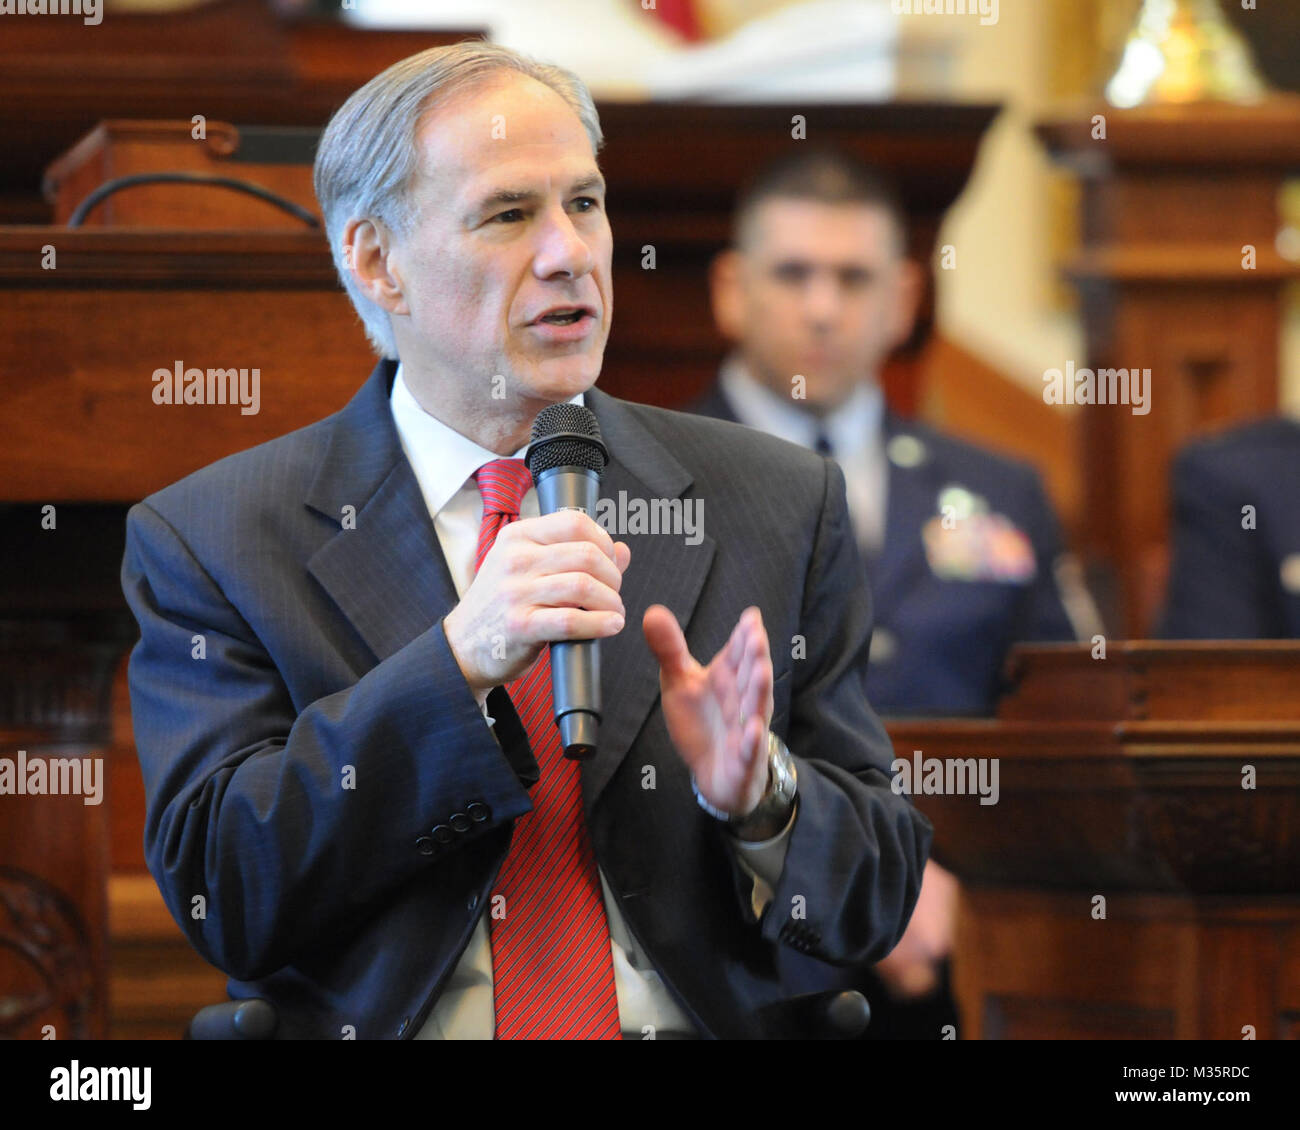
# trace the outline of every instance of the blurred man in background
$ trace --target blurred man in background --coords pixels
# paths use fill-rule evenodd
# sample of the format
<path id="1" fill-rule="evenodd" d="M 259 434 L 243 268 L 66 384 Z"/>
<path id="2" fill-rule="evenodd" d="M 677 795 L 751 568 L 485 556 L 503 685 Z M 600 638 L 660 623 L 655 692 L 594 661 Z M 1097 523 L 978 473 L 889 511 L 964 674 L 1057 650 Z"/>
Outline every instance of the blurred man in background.
<path id="1" fill-rule="evenodd" d="M 894 189 L 883 176 L 845 153 L 801 149 L 758 172 L 740 193 L 731 245 L 714 260 L 711 275 L 714 318 L 733 346 L 713 387 L 690 408 L 703 414 L 740 421 L 835 458 L 845 473 L 851 517 L 867 565 L 876 619 L 867 674 L 868 698 L 882 715 L 984 715 L 993 713 L 1007 651 L 1015 642 L 1071 640 L 1077 638 L 1053 575 L 1062 547 L 1056 519 L 1034 469 L 889 413 L 878 378 L 888 354 L 910 335 L 923 280 L 919 266 L 907 258 L 906 220 Z M 873 1006 L 872 1038 L 939 1038 L 957 1018 L 946 980 L 957 884 L 950 873 L 931 861 L 911 923 L 898 947 L 872 971 L 845 974 L 808 962 L 809 989 L 829 979 L 863 988 Z"/>

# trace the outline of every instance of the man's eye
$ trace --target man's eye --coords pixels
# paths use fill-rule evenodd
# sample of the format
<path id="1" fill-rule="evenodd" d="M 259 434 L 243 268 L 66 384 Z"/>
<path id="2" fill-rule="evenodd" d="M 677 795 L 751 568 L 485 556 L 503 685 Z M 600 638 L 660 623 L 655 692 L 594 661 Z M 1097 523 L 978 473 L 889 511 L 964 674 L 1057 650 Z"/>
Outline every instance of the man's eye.
<path id="1" fill-rule="evenodd" d="M 574 203 L 581 203 L 585 202 L 591 204 L 592 208 L 583 209 L 583 211 L 590 211 L 599 206 L 599 202 L 597 199 L 590 197 L 579 197 Z"/>
<path id="2" fill-rule="evenodd" d="M 516 208 L 498 214 L 492 217 L 492 223 L 503 219 L 505 217 L 522 217 L 522 209 Z"/>
<path id="3" fill-rule="evenodd" d="M 783 282 L 795 284 L 805 281 L 808 275 L 807 269 L 802 266 L 793 264 L 787 264 L 778 267 L 774 272 L 777 279 Z"/>

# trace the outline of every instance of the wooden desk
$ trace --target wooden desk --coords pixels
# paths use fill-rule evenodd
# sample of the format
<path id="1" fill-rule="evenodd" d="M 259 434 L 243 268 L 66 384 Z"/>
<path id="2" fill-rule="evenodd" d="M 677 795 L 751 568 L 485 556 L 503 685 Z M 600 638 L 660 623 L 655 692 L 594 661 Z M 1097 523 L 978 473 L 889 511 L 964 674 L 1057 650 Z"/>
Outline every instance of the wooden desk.
<path id="1" fill-rule="evenodd" d="M 1112 643 L 1104 660 L 1070 644 L 1016 649 L 1019 682 L 992 721 L 891 721 L 896 756 L 998 762 L 998 803 L 982 806 L 974 795 L 923 795 L 915 802 L 935 823 L 934 857 L 963 881 L 952 978 L 967 1038 L 1128 1038 L 1241 1039 L 1248 1025 L 1259 1038 L 1300 1038 L 1300 643 Z"/>
<path id="2" fill-rule="evenodd" d="M 103 118 L 179 119 L 189 123 L 193 115 L 252 124 L 320 127 L 352 91 L 394 62 L 429 47 L 470 38 L 471 32 L 364 30 L 331 21 L 287 22 L 276 17 L 265 0 L 218 0 L 190 10 L 162 13 L 111 11 L 99 25 L 86 25 L 75 17 L 6 19 L 0 41 L 0 150 L 7 157 L 0 167 L 0 218 L 5 222 L 45 222 L 49 214 L 40 197 L 41 175 L 46 166 Z"/>

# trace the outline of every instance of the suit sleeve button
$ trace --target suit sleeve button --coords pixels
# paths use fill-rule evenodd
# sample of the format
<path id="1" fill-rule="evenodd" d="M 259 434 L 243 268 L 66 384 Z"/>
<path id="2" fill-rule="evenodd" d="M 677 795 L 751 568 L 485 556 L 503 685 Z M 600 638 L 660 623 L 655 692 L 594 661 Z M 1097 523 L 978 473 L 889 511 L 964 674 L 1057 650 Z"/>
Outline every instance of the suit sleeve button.
<path id="1" fill-rule="evenodd" d="M 468 815 L 459 812 L 452 815 L 449 820 L 450 826 L 458 833 L 462 833 L 468 830 L 472 826 L 472 822 Z"/>
<path id="2" fill-rule="evenodd" d="M 437 843 L 444 844 L 451 842 L 454 838 L 455 834 L 450 827 L 444 824 L 441 824 L 434 827 L 431 832 L 432 837 Z"/>
<path id="3" fill-rule="evenodd" d="M 416 847 L 420 854 L 425 855 L 430 855 L 434 853 L 436 846 L 434 840 L 427 836 L 419 836 L 416 841 Z"/>
<path id="4" fill-rule="evenodd" d="M 488 806 L 481 802 L 472 802 L 467 807 L 467 813 L 472 820 L 479 823 L 486 821 L 490 815 L 490 810 Z"/>

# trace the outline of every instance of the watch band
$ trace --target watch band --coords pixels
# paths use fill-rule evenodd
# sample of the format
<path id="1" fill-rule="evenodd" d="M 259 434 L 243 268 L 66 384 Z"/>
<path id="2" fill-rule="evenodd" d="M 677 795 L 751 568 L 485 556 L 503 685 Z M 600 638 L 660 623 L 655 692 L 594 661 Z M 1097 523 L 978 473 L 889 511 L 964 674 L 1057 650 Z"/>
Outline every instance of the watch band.
<path id="1" fill-rule="evenodd" d="M 797 774 L 793 758 L 780 738 L 768 730 L 768 783 L 763 795 L 754 809 L 743 817 L 737 818 L 711 805 L 700 793 L 692 775 L 692 786 L 698 805 L 714 818 L 727 824 L 729 831 L 741 839 L 757 842 L 772 838 L 784 829 L 789 820 L 797 790 Z"/>

